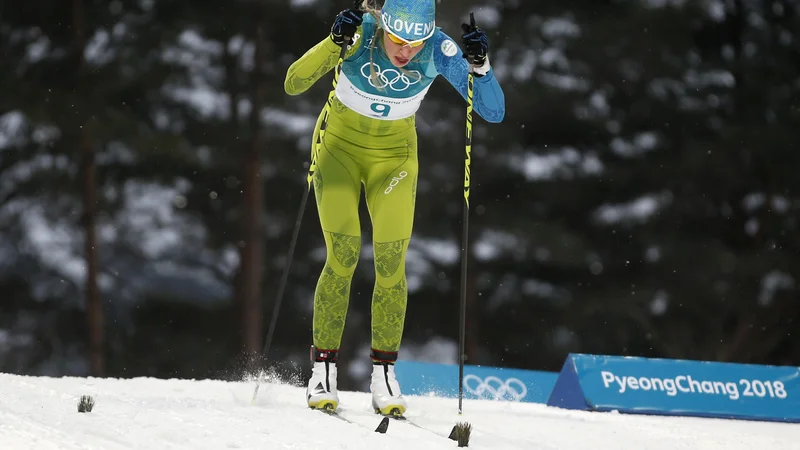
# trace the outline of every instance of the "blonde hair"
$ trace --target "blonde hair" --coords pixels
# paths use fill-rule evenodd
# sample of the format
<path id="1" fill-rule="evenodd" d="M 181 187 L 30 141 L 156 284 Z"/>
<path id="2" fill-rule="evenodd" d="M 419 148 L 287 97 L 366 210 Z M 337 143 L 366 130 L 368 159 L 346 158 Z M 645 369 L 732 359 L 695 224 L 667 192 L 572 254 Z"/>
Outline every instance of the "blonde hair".
<path id="1" fill-rule="evenodd" d="M 376 23 L 376 27 L 369 51 L 370 51 L 370 77 L 373 86 L 375 86 L 381 90 L 385 89 L 386 85 L 380 85 L 380 80 L 375 70 L 375 66 L 373 58 L 373 52 L 378 44 L 378 43 L 383 41 L 384 28 L 382 27 L 381 12 L 377 4 L 377 0 L 363 0 L 362 2 L 361 9 L 374 17 Z M 422 73 L 417 72 L 416 76 L 407 70 L 400 68 L 400 71 L 407 76 L 415 78 L 420 81 L 422 77 Z"/>
<path id="2" fill-rule="evenodd" d="M 366 12 L 370 13 L 374 17 L 379 20 L 380 16 L 380 11 L 376 3 L 376 0 L 363 0 L 361 4 L 361 9 Z"/>

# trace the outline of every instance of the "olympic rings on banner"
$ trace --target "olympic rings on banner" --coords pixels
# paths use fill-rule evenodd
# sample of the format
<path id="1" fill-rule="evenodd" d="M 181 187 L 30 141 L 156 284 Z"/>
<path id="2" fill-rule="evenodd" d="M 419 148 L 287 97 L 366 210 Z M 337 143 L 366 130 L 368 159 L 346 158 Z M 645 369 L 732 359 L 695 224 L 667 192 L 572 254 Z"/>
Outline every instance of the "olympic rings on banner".
<path id="1" fill-rule="evenodd" d="M 464 387 L 466 391 L 480 397 L 485 397 L 496 400 L 509 399 L 515 401 L 519 401 L 527 395 L 527 388 L 523 382 L 516 378 L 509 378 L 505 381 L 495 376 L 489 376 L 483 379 L 473 374 L 469 374 L 464 377 Z"/>

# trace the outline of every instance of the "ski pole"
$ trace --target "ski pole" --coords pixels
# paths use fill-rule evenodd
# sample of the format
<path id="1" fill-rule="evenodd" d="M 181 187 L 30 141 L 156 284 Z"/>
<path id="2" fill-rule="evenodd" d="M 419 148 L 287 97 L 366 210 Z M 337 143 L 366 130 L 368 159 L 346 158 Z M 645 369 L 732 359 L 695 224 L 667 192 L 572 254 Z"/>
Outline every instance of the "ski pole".
<path id="1" fill-rule="evenodd" d="M 458 415 L 462 414 L 463 389 L 465 350 L 466 313 L 467 295 L 468 232 L 471 152 L 472 146 L 472 123 L 474 78 L 471 66 L 468 75 L 468 87 L 466 123 L 465 167 L 464 188 L 463 219 L 461 258 L 461 290 L 459 336 L 459 378 L 458 401 Z M 475 26 L 474 13 L 470 14 L 471 26 Z"/>

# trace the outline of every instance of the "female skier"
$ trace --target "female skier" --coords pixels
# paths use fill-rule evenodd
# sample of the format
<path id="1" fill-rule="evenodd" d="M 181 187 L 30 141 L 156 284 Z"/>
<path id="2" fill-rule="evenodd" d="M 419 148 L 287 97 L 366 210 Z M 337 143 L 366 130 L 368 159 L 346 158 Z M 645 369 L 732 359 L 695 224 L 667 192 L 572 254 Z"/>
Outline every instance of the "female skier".
<path id="1" fill-rule="evenodd" d="M 327 259 L 315 289 L 313 321 L 312 373 L 307 390 L 307 402 L 310 408 L 335 410 L 338 406 L 336 362 L 348 308 L 351 282 L 360 253 L 361 240 L 358 208 L 362 184 L 373 226 L 374 263 L 376 275 L 371 308 L 372 332 L 370 356 L 374 365 L 370 385 L 374 410 L 384 415 L 402 415 L 407 407 L 394 372 L 404 326 L 408 293 L 405 271 L 405 258 L 412 232 L 418 169 L 415 115 L 433 80 L 440 74 L 466 99 L 469 70 L 475 75 L 473 109 L 489 122 L 501 122 L 505 112 L 504 96 L 487 59 L 488 39 L 484 31 L 473 25 L 462 25 L 465 53 L 435 25 L 435 0 L 387 0 L 380 11 L 368 0 L 364 0 L 360 8 L 346 9 L 337 15 L 329 35 L 289 67 L 284 88 L 289 95 L 300 95 L 336 66 L 342 45 L 349 45 L 338 82 L 321 149 L 317 155 L 313 183 L 318 212 L 327 250 Z M 312 142 L 316 142 L 324 110 L 317 122 Z"/>

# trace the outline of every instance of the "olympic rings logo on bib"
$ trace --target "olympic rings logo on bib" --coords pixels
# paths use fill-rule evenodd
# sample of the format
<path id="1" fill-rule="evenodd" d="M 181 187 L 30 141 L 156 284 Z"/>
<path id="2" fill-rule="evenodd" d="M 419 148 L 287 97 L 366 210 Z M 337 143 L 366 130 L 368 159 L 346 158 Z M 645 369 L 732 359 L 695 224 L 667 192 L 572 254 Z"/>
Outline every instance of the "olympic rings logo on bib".
<path id="1" fill-rule="evenodd" d="M 408 71 L 415 79 L 396 69 L 389 68 L 382 70 L 378 64 L 371 62 L 367 62 L 361 68 L 361 74 L 368 80 L 370 85 L 376 88 L 381 89 L 387 87 L 397 92 L 403 92 L 421 81 L 422 77 L 419 71 Z M 374 65 L 375 74 L 383 85 L 376 86 L 372 77 L 370 67 Z"/>

